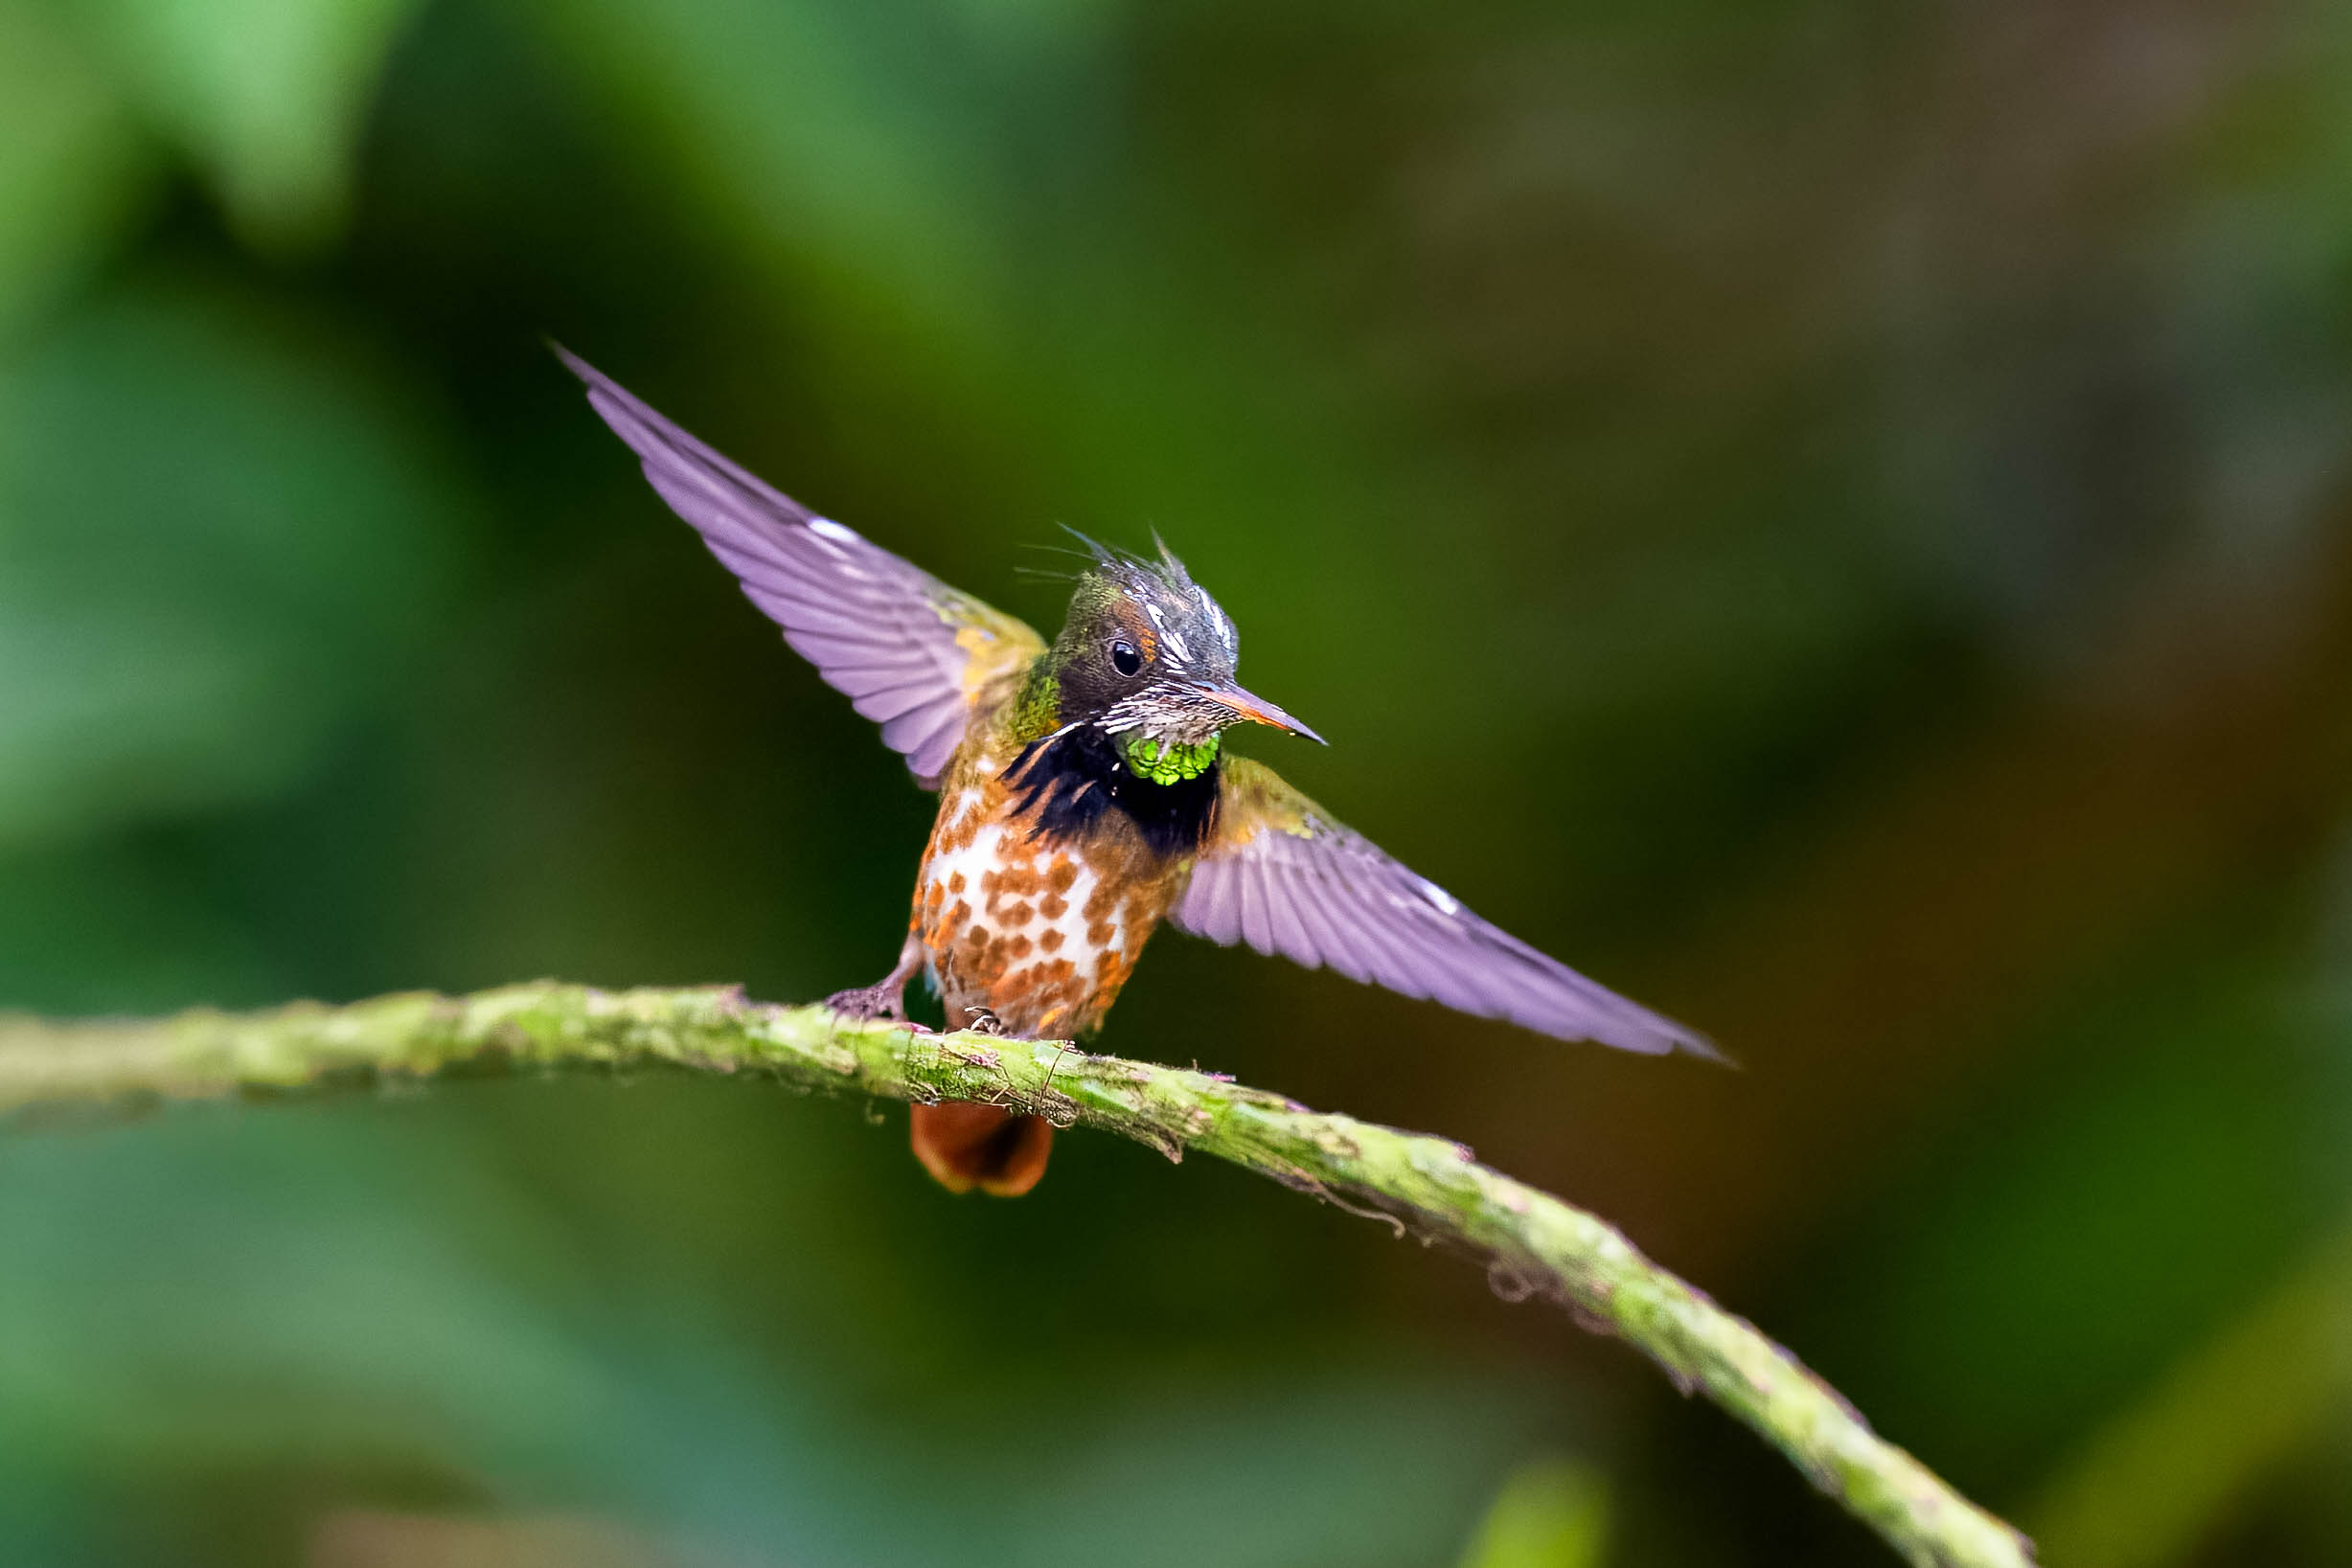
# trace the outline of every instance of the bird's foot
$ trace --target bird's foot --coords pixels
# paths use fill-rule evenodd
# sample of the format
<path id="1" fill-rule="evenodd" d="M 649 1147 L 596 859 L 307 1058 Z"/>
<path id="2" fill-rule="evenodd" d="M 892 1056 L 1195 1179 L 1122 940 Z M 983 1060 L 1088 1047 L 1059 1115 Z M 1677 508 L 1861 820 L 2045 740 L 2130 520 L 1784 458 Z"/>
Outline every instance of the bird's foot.
<path id="1" fill-rule="evenodd" d="M 892 977 L 869 986 L 838 991 L 826 998 L 826 1006 L 839 1013 L 860 1019 L 879 1018 L 897 1022 L 906 1022 L 903 1005 L 903 977 Z"/>
<path id="2" fill-rule="evenodd" d="M 992 1035 L 1001 1035 L 1004 1032 L 1004 1026 L 998 1016 L 991 1010 L 985 1007 L 971 1007 L 965 1010 L 969 1020 L 966 1027 L 970 1032 Z"/>

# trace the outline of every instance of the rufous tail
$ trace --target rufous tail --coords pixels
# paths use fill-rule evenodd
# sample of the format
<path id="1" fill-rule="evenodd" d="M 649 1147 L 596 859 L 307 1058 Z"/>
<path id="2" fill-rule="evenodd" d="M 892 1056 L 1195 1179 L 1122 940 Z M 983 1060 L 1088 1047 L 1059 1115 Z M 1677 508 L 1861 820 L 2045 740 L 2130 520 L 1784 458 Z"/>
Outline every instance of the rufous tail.
<path id="1" fill-rule="evenodd" d="M 914 1154 L 935 1180 L 951 1192 L 962 1193 L 975 1189 L 996 1196 L 1017 1196 L 1027 1193 L 1040 1180 L 1048 1162 L 1055 1128 L 1043 1117 L 1015 1114 L 995 1106 L 965 1102 L 911 1105 L 911 1139 Z"/>

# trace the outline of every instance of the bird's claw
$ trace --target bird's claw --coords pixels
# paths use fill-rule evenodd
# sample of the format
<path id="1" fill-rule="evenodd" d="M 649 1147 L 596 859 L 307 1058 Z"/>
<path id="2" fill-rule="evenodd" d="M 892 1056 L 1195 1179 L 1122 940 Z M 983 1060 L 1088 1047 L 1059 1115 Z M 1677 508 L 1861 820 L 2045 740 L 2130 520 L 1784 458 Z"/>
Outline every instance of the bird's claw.
<path id="1" fill-rule="evenodd" d="M 836 991 L 827 998 L 826 1005 L 835 1012 L 860 1019 L 879 1018 L 897 1022 L 905 1022 L 902 1001 L 902 988 L 887 981 L 871 986 Z"/>
<path id="2" fill-rule="evenodd" d="M 966 1027 L 970 1032 L 990 1035 L 1001 1035 L 1005 1030 L 1002 1022 L 993 1011 L 985 1007 L 971 1007 L 965 1010 L 969 1020 Z"/>

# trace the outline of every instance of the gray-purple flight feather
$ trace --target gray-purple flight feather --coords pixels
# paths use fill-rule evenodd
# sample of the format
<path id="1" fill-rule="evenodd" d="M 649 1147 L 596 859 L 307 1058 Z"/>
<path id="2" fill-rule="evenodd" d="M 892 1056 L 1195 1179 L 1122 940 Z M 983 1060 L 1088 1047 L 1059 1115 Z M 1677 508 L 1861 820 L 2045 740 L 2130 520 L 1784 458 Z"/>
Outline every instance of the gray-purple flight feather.
<path id="1" fill-rule="evenodd" d="M 1680 1051 L 1720 1059 L 1720 1053 L 1701 1035 L 1606 989 L 1472 913 L 1454 898 L 1327 814 L 1259 764 L 1235 757 L 1224 763 L 1221 829 L 1199 859 L 1171 919 L 1180 929 L 1223 944 L 1241 943 L 1312 966 L 1328 966 L 1348 977 L 1564 1039 L 1587 1039 L 1642 1054 Z"/>
<path id="2" fill-rule="evenodd" d="M 845 527 L 810 511 L 700 442 L 579 357 L 558 347 L 562 361 L 586 384 L 589 404 L 640 458 L 649 483 L 738 579 L 745 595 L 783 628 L 785 639 L 864 716 L 881 725 L 884 741 L 904 756 L 917 780 L 932 788 L 963 736 L 971 708 L 968 676 L 976 645 L 987 648 L 993 662 L 1016 663 L 1041 646 L 1030 629 L 969 598 Z"/>

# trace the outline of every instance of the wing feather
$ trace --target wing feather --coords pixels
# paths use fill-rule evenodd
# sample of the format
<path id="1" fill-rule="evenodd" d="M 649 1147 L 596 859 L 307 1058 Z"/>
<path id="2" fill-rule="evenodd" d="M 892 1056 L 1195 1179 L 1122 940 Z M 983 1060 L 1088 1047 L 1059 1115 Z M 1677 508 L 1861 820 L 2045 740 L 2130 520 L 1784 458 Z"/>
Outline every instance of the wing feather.
<path id="1" fill-rule="evenodd" d="M 1236 874 L 1241 885 L 1240 902 L 1243 935 L 1248 945 L 1260 953 L 1270 955 L 1274 950 L 1267 907 L 1269 895 L 1261 863 L 1251 862 L 1237 866 Z"/>
<path id="2" fill-rule="evenodd" d="M 1229 757 L 1222 765 L 1219 822 L 1172 917 L 1178 928 L 1227 944 L 1245 940 L 1249 945 L 1481 1016 L 1503 1019 L 1559 1038 L 1587 1039 L 1635 1052 L 1719 1055 L 1701 1035 L 1602 987 L 1485 920 L 1341 824 L 1260 764 Z"/>
<path id="3" fill-rule="evenodd" d="M 1339 917 L 1325 887 L 1316 887 L 1311 895 L 1292 901 L 1315 955 L 1310 966 L 1326 966 L 1360 984 L 1370 979 L 1370 971 L 1355 956 L 1339 923 Z"/>
<path id="4" fill-rule="evenodd" d="M 696 439 L 583 361 L 559 348 L 562 360 L 586 384 L 590 405 L 638 455 L 650 484 L 733 574 L 751 602 L 783 628 L 785 640 L 881 730 L 921 783 L 934 787 L 974 714 L 1006 699 L 1043 643 L 1030 626 L 953 589 L 838 523 L 818 516 Z"/>

